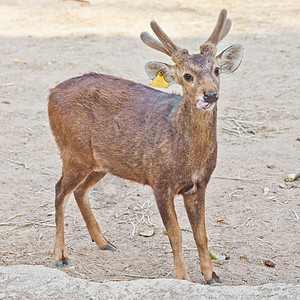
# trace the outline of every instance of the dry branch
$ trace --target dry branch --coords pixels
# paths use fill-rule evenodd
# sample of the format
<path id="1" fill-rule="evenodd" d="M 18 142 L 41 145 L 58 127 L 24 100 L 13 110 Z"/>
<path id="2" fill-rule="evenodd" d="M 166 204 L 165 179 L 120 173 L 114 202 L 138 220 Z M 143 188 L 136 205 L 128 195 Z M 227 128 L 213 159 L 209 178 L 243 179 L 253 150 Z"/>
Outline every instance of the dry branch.
<path id="1" fill-rule="evenodd" d="M 141 223 L 147 225 L 148 227 L 152 227 L 155 225 L 154 224 L 150 222 L 150 218 L 148 214 L 150 209 L 152 205 L 149 200 L 145 202 L 144 201 L 143 205 L 139 205 L 132 210 L 129 211 L 134 214 L 135 214 L 135 216 L 133 220 L 130 216 L 129 220 L 133 227 L 130 237 L 132 238 L 136 232 L 136 230 L 137 226 Z M 136 216 L 140 216 L 139 218 Z"/>
<path id="2" fill-rule="evenodd" d="M 245 120 L 240 116 L 236 117 L 229 116 L 227 117 L 222 117 L 218 119 L 223 119 L 226 126 L 222 126 L 221 129 L 226 132 L 230 134 L 237 135 L 240 137 L 245 137 L 255 135 L 255 132 L 262 129 L 263 124 L 267 122 L 267 120 L 263 122 L 260 122 Z"/>

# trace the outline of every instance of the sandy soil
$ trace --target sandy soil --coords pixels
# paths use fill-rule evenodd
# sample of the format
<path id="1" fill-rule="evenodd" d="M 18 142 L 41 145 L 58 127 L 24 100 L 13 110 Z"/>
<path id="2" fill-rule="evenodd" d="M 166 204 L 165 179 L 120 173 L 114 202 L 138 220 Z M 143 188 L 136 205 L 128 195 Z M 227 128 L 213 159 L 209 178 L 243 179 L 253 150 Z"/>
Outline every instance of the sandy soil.
<path id="1" fill-rule="evenodd" d="M 169 58 L 145 46 L 139 39 L 140 31 L 149 30 L 149 21 L 156 19 L 176 43 L 195 52 L 214 26 L 219 10 L 226 7 L 233 22 L 231 33 L 219 46 L 220 50 L 238 41 L 246 46 L 244 61 L 237 72 L 222 78 L 222 96 L 219 102 L 218 136 L 219 142 L 218 164 L 207 192 L 206 216 L 210 250 L 218 254 L 230 252 L 230 260 L 216 263 L 216 268 L 224 280 L 225 285 L 255 285 L 267 283 L 299 283 L 300 180 L 288 185 L 284 181 L 285 176 L 300 167 L 299 43 L 299 9 L 292 0 L 282 1 L 151 1 L 142 0 L 135 4 L 131 1 L 93 1 L 88 5 L 73 1 L 45 0 L 10 1 L 2 0 L 0 4 L 0 63 L 1 67 L 0 86 L 0 163 L 1 167 L 0 178 L 1 203 L 0 218 L 0 264 L 40 264 L 54 268 L 53 244 L 55 232 L 54 223 L 54 185 L 60 176 L 61 164 L 58 151 L 48 124 L 47 101 L 49 89 L 65 79 L 92 71 L 115 75 L 149 85 L 143 66 L 149 60 L 170 62 Z M 65 233 L 67 247 L 74 266 L 65 270 L 70 276 L 101 282 L 108 280 L 129 280 L 139 278 L 171 278 L 173 263 L 169 244 L 150 188 L 108 175 L 95 186 L 91 195 L 91 205 L 104 233 L 119 249 L 115 252 L 100 251 L 91 241 L 80 213 L 74 201 L 70 200 L 67 207 Z M 204 283 L 198 264 L 197 253 L 181 197 L 175 199 L 179 221 L 183 232 L 184 259 L 192 281 Z M 137 234 L 148 226 L 142 221 L 134 227 L 143 214 L 152 225 L 157 234 L 147 238 Z M 276 265 L 272 268 L 264 265 L 264 260 L 270 260 Z"/>

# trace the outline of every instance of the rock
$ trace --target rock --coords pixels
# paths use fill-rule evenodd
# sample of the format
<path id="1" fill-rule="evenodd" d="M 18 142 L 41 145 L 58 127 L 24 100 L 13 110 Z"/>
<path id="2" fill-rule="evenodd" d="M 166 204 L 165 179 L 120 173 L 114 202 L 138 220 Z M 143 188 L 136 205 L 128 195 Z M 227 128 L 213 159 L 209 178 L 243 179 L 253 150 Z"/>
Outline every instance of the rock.
<path id="1" fill-rule="evenodd" d="M 273 164 L 267 164 L 267 168 L 272 169 L 276 168 L 275 167 L 275 165 Z"/>
<path id="2" fill-rule="evenodd" d="M 268 267 L 273 268 L 275 267 L 275 265 L 272 261 L 268 260 L 264 260 L 264 265 Z"/>
<path id="3" fill-rule="evenodd" d="M 264 195 L 266 195 L 270 193 L 270 188 L 266 187 L 265 186 L 263 191 Z"/>
<path id="4" fill-rule="evenodd" d="M 208 299 L 244 299 L 246 294 L 248 299 L 297 299 L 300 295 L 300 284 L 296 285 L 290 284 L 267 284 L 260 286 L 228 286 L 224 285 L 212 286 L 205 285 L 172 279 L 142 279 L 130 281 L 98 283 L 76 278 L 72 278 L 62 271 L 57 269 L 42 266 L 22 265 L 13 265 L 11 266 L 0 266 L 0 299 L 103 299 Z"/>

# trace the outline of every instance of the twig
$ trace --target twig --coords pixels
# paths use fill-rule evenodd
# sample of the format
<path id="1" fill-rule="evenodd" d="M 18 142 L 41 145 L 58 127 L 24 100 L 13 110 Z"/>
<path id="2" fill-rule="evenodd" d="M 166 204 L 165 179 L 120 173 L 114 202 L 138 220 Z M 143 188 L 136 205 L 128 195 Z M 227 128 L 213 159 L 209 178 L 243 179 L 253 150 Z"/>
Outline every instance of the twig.
<path id="1" fill-rule="evenodd" d="M 299 217 L 295 210 L 293 208 L 292 210 L 294 213 L 297 219 L 299 219 Z"/>
<path id="2" fill-rule="evenodd" d="M 131 194 L 135 193 L 137 191 L 141 190 L 141 188 L 137 188 L 137 189 L 132 190 L 128 192 L 124 195 L 119 198 L 122 199 L 126 197 Z"/>
<path id="3" fill-rule="evenodd" d="M 131 217 L 129 220 L 132 225 L 133 225 L 133 229 L 131 233 L 131 237 L 132 239 L 136 231 L 136 227 L 135 223 L 131 220 Z"/>
<path id="4" fill-rule="evenodd" d="M 119 282 L 120 281 L 124 281 L 124 279 L 118 278 L 108 278 L 110 279 L 106 279 L 102 281 L 99 282 L 105 283 L 107 282 L 114 281 Z M 130 281 L 130 280 L 131 279 L 127 280 Z"/>
<path id="5" fill-rule="evenodd" d="M 95 273 L 94 273 L 88 269 L 84 266 L 83 267 L 86 271 L 94 276 L 95 276 Z"/>
<path id="6" fill-rule="evenodd" d="M 236 129 L 230 128 L 225 127 L 225 131 L 226 130 L 230 131 L 229 130 L 232 132 L 238 133 L 239 136 L 242 137 L 242 135 L 240 131 L 239 127 L 233 127 Z M 232 127 L 233 123 L 232 125 L 232 122 L 234 123 L 232 119 L 233 118 L 229 118 L 226 120 L 231 121 L 231 122 L 229 122 L 225 121 L 225 124 L 231 127 Z"/>
<path id="7" fill-rule="evenodd" d="M 225 241 L 221 240 L 217 242 L 220 243 L 237 243 L 235 242 L 240 243 L 246 242 L 247 243 L 250 241 L 246 240 L 235 240 L 231 241 L 229 240 Z"/>
<path id="8" fill-rule="evenodd" d="M 63 0 L 66 1 L 73 1 L 82 3 L 86 4 L 90 4 L 90 1 L 84 0 Z"/>
<path id="9" fill-rule="evenodd" d="M 233 227 L 235 225 L 226 225 L 221 222 L 218 222 L 218 224 L 212 224 L 212 226 L 216 226 L 220 227 L 225 228 Z"/>
<path id="10" fill-rule="evenodd" d="M 112 271 L 105 268 L 99 264 L 94 264 L 99 267 L 108 273 L 114 273 Z"/>
<path id="11" fill-rule="evenodd" d="M 35 225 L 43 226 L 54 227 L 57 225 L 53 224 L 46 224 L 46 222 L 53 221 L 53 219 L 46 219 L 48 220 L 37 221 L 33 221 L 21 223 L 13 222 L 8 222 L 0 223 L 0 226 L 15 226 L 15 230 L 16 229 L 28 226 Z"/>
<path id="12" fill-rule="evenodd" d="M 233 180 L 242 181 L 260 181 L 260 179 L 251 179 L 239 178 L 233 177 L 217 176 L 212 176 L 212 178 L 219 179 Z"/>
<path id="13" fill-rule="evenodd" d="M 181 231 L 190 232 L 188 233 L 193 233 L 193 231 L 189 229 L 181 228 Z"/>
<path id="14" fill-rule="evenodd" d="M 44 172 L 44 171 L 39 174 L 42 174 L 52 176 L 53 176 L 55 175 L 48 172 Z"/>
<path id="15" fill-rule="evenodd" d="M 227 107 L 227 108 L 236 110 L 249 111 L 248 109 L 238 107 L 228 106 Z"/>
<path id="16" fill-rule="evenodd" d="M 237 120 L 239 121 L 246 124 L 250 124 L 261 125 L 265 124 L 268 120 L 266 120 L 263 122 L 248 121 L 244 120 Z"/>
<path id="17" fill-rule="evenodd" d="M 11 86 L 14 84 L 12 83 L 5 83 L 1 84 L 1 87 Z"/>
<path id="18" fill-rule="evenodd" d="M 225 200 L 233 195 L 239 191 L 240 190 L 236 190 L 232 192 L 228 195 L 224 196 L 221 200 L 221 201 Z"/>
<path id="19" fill-rule="evenodd" d="M 50 227 L 56 227 L 56 225 L 54 224 L 50 224 L 35 222 L 28 222 L 30 223 L 25 223 L 22 225 L 17 228 L 19 228 L 28 226 L 32 225 L 36 225 Z"/>
<path id="20" fill-rule="evenodd" d="M 281 132 L 279 131 L 287 130 L 295 127 L 293 126 L 288 126 L 286 127 L 278 128 L 276 129 L 278 134 L 279 133 Z"/>
<path id="21" fill-rule="evenodd" d="M 22 214 L 17 214 L 7 219 L 5 222 L 8 222 L 15 218 L 15 217 L 22 216 Z"/>
<path id="22" fill-rule="evenodd" d="M 1 254 L 3 255 L 7 253 L 8 254 L 12 254 L 16 255 L 16 253 L 11 251 L 5 251 L 7 250 L 3 251 L 0 251 Z"/>
<path id="23" fill-rule="evenodd" d="M 277 245 L 267 241 L 265 241 L 262 239 L 258 238 L 258 240 L 269 245 L 274 246 L 278 248 L 282 248 L 281 247 Z"/>
<path id="24" fill-rule="evenodd" d="M 238 122 L 238 121 L 233 118 L 229 118 L 229 120 L 233 121 L 243 132 L 248 133 Z"/>
<path id="25" fill-rule="evenodd" d="M 239 134 L 239 131 L 237 130 L 232 129 L 224 127 L 222 127 L 223 130 L 235 133 Z"/>
<path id="26" fill-rule="evenodd" d="M 39 242 L 41 240 L 42 236 L 42 230 L 40 230 L 40 233 L 37 239 Z"/>
<path id="27" fill-rule="evenodd" d="M 11 162 L 15 164 L 20 165 L 25 167 L 25 169 L 29 169 L 26 163 L 16 161 L 12 160 L 8 160 Z"/>
<path id="28" fill-rule="evenodd" d="M 248 217 L 248 219 L 240 225 L 237 227 L 235 228 L 239 228 L 242 227 L 247 224 L 247 222 L 251 220 L 251 217 Z"/>
<path id="29" fill-rule="evenodd" d="M 147 222 L 145 222 L 146 224 L 150 226 L 153 226 L 156 225 L 150 222 L 150 217 L 151 216 L 147 215 Z"/>
<path id="30" fill-rule="evenodd" d="M 154 224 L 150 222 L 150 218 L 148 214 L 149 210 L 152 205 L 149 200 L 145 202 L 144 201 L 143 205 L 137 205 L 140 207 L 136 207 L 133 209 L 135 214 L 137 215 L 141 215 L 141 216 L 136 222 L 130 218 L 129 220 L 133 227 L 133 229 L 131 233 L 131 238 L 133 237 L 136 231 L 136 227 L 142 222 L 148 226 L 150 227 L 154 226 Z M 147 204 L 147 208 L 146 206 Z M 142 211 L 139 211 L 140 210 Z"/>
<path id="31" fill-rule="evenodd" d="M 134 274 L 130 274 L 124 273 L 123 275 L 125 276 L 137 278 L 142 278 L 151 279 L 155 279 L 159 277 L 157 276 L 146 276 Z"/>
<path id="32" fill-rule="evenodd" d="M 53 194 L 54 194 L 56 193 L 52 191 L 50 191 L 54 188 L 52 187 L 48 188 L 43 188 L 36 192 L 35 191 L 35 195 L 39 195 L 40 193 L 45 191 L 46 192 Z"/>

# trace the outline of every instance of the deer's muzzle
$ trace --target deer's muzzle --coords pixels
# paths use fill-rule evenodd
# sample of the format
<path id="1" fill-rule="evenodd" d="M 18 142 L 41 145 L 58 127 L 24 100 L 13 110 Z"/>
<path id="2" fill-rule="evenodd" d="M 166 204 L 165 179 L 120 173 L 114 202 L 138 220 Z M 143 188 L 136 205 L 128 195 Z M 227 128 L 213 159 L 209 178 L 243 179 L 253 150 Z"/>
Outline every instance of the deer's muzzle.
<path id="1" fill-rule="evenodd" d="M 208 103 L 213 103 L 217 101 L 219 96 L 218 97 L 218 93 L 215 91 L 211 92 L 208 92 L 204 93 L 203 100 Z"/>

